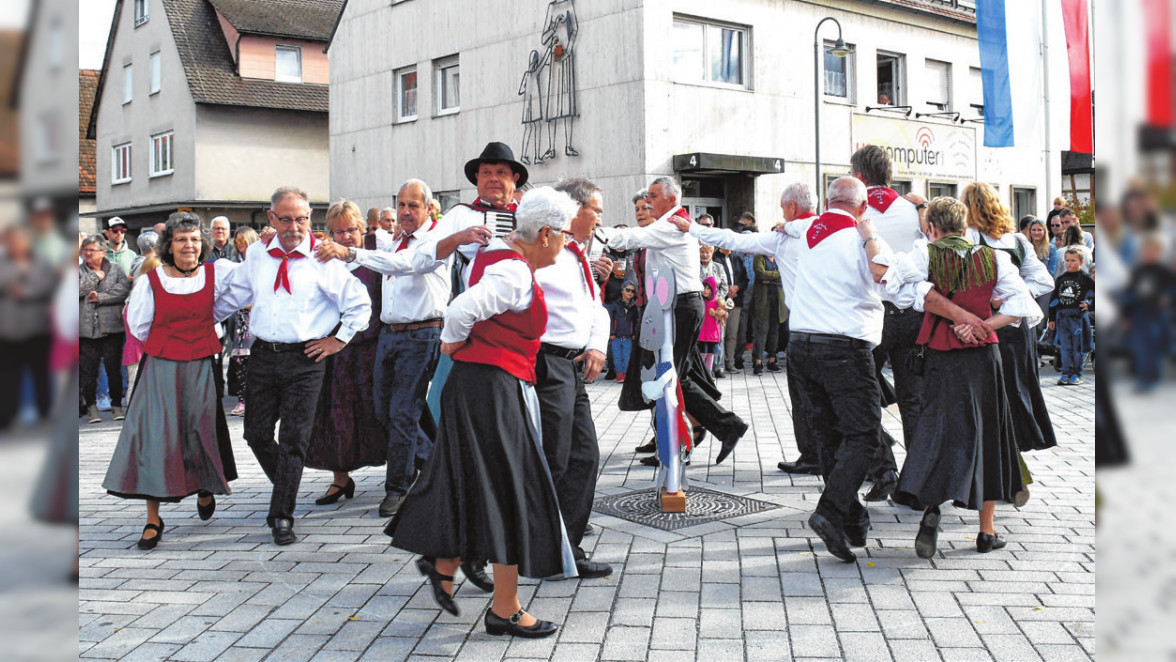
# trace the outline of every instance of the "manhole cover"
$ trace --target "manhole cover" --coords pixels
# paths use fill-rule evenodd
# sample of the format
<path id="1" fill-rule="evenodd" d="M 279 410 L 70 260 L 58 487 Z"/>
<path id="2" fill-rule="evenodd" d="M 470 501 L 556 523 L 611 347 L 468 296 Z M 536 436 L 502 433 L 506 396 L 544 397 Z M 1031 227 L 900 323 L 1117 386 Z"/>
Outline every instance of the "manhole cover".
<path id="1" fill-rule="evenodd" d="M 594 511 L 665 531 L 671 531 L 709 522 L 780 508 L 777 504 L 732 495 L 698 487 L 689 487 L 687 491 L 687 513 L 664 513 L 660 511 L 656 488 L 645 489 L 598 498 L 594 503 Z"/>

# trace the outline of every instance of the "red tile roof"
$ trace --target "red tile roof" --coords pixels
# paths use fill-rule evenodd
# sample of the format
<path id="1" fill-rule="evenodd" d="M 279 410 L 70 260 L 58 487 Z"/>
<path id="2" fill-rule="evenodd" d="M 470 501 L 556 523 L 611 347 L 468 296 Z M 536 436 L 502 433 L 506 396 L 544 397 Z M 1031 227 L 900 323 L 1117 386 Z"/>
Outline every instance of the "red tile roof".
<path id="1" fill-rule="evenodd" d="M 96 70 L 81 69 L 79 75 L 79 195 L 96 195 L 96 140 L 86 138 L 91 112 L 94 107 L 95 98 L 100 72 Z"/>

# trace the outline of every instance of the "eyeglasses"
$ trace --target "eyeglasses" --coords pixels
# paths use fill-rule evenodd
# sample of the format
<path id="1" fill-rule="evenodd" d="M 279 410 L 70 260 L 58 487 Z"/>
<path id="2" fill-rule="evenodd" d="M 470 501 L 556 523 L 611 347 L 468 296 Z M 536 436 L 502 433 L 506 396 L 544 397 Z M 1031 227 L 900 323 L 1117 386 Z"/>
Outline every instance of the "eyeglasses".
<path id="1" fill-rule="evenodd" d="M 276 219 L 281 222 L 287 224 L 291 223 L 304 224 L 310 220 L 309 216 L 290 217 L 286 217 L 278 216 L 271 211 L 270 213 L 273 214 Z"/>
<path id="2" fill-rule="evenodd" d="M 574 232 L 564 229 L 558 231 L 563 235 L 570 240 L 575 238 Z"/>
<path id="3" fill-rule="evenodd" d="M 333 236 L 340 237 L 348 235 L 354 233 L 358 234 L 360 230 L 356 227 L 352 227 L 350 228 L 341 229 L 333 230 L 331 233 Z"/>

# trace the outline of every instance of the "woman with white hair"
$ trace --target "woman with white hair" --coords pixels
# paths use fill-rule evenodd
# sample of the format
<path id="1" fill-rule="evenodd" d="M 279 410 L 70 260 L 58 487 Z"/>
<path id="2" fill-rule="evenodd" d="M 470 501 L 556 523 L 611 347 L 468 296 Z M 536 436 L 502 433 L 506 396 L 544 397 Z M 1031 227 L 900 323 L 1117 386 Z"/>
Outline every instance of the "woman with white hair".
<path id="1" fill-rule="evenodd" d="M 557 625 L 536 619 L 522 610 L 517 593 L 518 577 L 575 576 L 575 564 L 540 441 L 538 401 L 534 391 L 536 357 L 548 318 L 543 292 L 535 281 L 533 271 L 553 264 L 571 232 L 567 229 L 579 206 L 565 194 L 544 186 L 525 194 L 516 213 L 517 229 L 506 239 L 493 239 L 472 263 L 469 289 L 454 299 L 446 313 L 441 349 L 455 363 L 442 392 L 438 436 L 430 460 L 386 530 L 394 546 L 422 555 L 416 567 L 431 580 L 434 599 L 450 614 L 460 613 L 452 597 L 454 571 L 464 563 L 488 561 L 494 564 L 494 597 L 484 619 L 488 634 L 540 638 L 555 634 Z"/>

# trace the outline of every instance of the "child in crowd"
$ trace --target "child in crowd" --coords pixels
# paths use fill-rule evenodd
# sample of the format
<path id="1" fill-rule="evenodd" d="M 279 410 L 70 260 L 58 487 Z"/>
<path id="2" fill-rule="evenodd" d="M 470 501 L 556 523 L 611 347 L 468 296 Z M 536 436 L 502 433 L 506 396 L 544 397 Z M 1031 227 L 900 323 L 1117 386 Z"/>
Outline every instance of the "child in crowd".
<path id="1" fill-rule="evenodd" d="M 609 347 L 616 375 L 616 382 L 624 383 L 632 348 L 632 343 L 638 324 L 638 310 L 634 304 L 636 292 L 636 286 L 630 282 L 626 282 L 621 290 L 620 298 L 612 303 L 606 306 L 610 316 L 610 340 Z"/>
<path id="2" fill-rule="evenodd" d="M 1055 333 L 1061 356 L 1061 376 L 1058 381 L 1058 385 L 1074 385 L 1082 383 L 1084 355 L 1093 350 L 1093 332 L 1089 313 L 1093 308 L 1095 284 L 1092 278 L 1083 272 L 1085 252 L 1077 246 L 1068 246 L 1063 253 L 1064 272 L 1058 276 L 1051 298 L 1049 311 L 1050 327 Z"/>
<path id="3" fill-rule="evenodd" d="M 1172 299 L 1176 292 L 1176 276 L 1161 262 L 1167 246 L 1166 237 L 1154 232 L 1144 238 L 1139 249 L 1139 264 L 1133 269 L 1125 297 L 1123 309 L 1137 384 L 1137 391 L 1143 393 L 1150 392 L 1158 382 L 1163 364 L 1168 355 L 1169 341 L 1168 326 L 1170 322 L 1170 310 Z"/>
<path id="4" fill-rule="evenodd" d="M 716 280 L 712 277 L 706 279 L 703 284 L 703 297 L 705 304 L 705 313 L 699 335 L 699 349 L 708 372 L 713 371 L 713 364 L 719 344 L 722 340 L 722 325 L 728 315 L 726 308 L 721 304 L 716 295 Z"/>

